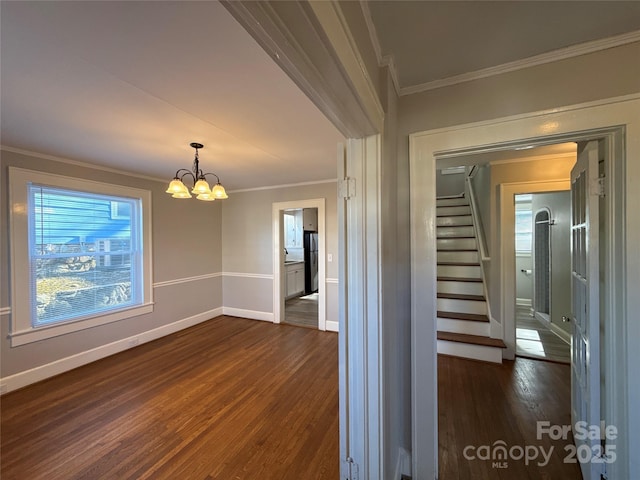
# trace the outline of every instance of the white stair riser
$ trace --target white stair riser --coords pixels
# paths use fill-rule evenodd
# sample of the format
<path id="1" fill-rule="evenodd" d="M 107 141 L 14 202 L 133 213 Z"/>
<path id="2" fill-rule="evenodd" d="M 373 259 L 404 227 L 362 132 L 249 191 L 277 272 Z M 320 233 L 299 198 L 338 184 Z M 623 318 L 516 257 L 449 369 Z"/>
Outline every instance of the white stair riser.
<path id="1" fill-rule="evenodd" d="M 495 363 L 502 363 L 502 349 L 497 347 L 493 347 L 462 343 L 443 340 L 437 340 L 437 350 L 439 354 L 443 354 L 460 357 L 485 361 Z"/>
<path id="2" fill-rule="evenodd" d="M 437 258 L 438 262 L 455 262 L 474 263 L 478 263 L 478 253 L 474 251 L 463 251 L 459 252 L 453 251 L 441 251 L 437 253 Z"/>
<path id="3" fill-rule="evenodd" d="M 437 217 L 436 224 L 437 226 L 458 225 L 468 225 L 472 224 L 472 218 L 470 214 L 465 216 L 441 217 Z"/>
<path id="4" fill-rule="evenodd" d="M 475 238 L 461 239 L 452 238 L 450 239 L 437 239 L 437 250 L 476 250 L 476 242 Z"/>
<path id="5" fill-rule="evenodd" d="M 474 278 L 481 278 L 481 271 L 480 266 L 468 266 L 446 265 L 437 265 L 437 275 L 440 277 L 451 277 Z"/>
<path id="6" fill-rule="evenodd" d="M 482 301 L 440 298 L 439 298 L 437 300 L 437 309 L 440 311 L 476 314 L 486 315 L 487 311 L 486 302 Z"/>
<path id="7" fill-rule="evenodd" d="M 484 295 L 483 288 L 483 284 L 480 282 L 468 282 L 446 281 L 437 281 L 437 291 L 440 293 L 452 293 L 457 294 L 480 295 Z"/>
<path id="8" fill-rule="evenodd" d="M 462 320 L 437 317 L 437 327 L 438 331 L 475 335 L 489 337 L 490 333 L 490 322 L 481 322 Z"/>
<path id="9" fill-rule="evenodd" d="M 443 207 L 437 207 L 436 211 L 438 216 L 461 215 L 470 215 L 471 211 L 469 206 L 447 206 Z"/>
<path id="10" fill-rule="evenodd" d="M 469 202 L 463 197 L 459 198 L 437 199 L 436 200 L 436 205 L 439 206 L 449 206 L 468 205 Z"/>
<path id="11" fill-rule="evenodd" d="M 463 226 L 459 227 L 445 226 L 438 226 L 437 229 L 437 237 L 474 237 L 474 231 L 472 226 Z"/>

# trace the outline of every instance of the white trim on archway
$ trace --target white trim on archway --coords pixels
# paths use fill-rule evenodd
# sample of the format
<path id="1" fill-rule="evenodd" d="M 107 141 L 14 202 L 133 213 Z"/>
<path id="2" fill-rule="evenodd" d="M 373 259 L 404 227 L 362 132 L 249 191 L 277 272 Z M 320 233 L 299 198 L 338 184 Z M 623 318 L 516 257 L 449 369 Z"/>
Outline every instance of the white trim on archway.
<path id="1" fill-rule="evenodd" d="M 283 276 L 284 250 L 283 245 L 283 212 L 288 209 L 305 208 L 318 208 L 318 214 L 318 330 L 326 331 L 326 263 L 325 210 L 325 198 L 319 198 L 284 202 L 277 202 L 272 204 L 273 261 L 273 323 L 281 323 L 284 313 Z"/>
<path id="2" fill-rule="evenodd" d="M 606 180 L 608 224 L 606 228 L 610 247 L 606 253 L 606 298 L 605 315 L 610 329 L 605 350 L 608 355 L 605 374 L 607 381 L 605 394 L 609 402 L 604 416 L 618 427 L 619 435 L 616 441 L 617 461 L 608 467 L 612 478 L 640 478 L 640 458 L 629 454 L 640 449 L 640 410 L 633 408 L 640 396 L 640 378 L 630 372 L 630 366 L 640 363 L 640 351 L 631 342 L 640 337 L 640 325 L 630 313 L 640 311 L 640 298 L 634 290 L 640 282 L 640 260 L 635 249 L 640 242 L 640 219 L 634 206 L 640 204 L 640 191 L 635 184 L 640 177 L 640 93 L 611 99 L 412 134 L 410 138 L 412 274 L 412 431 L 413 473 L 414 478 L 437 478 L 437 432 L 436 312 L 435 195 L 435 171 L 436 159 L 457 157 L 474 153 L 498 151 L 533 145 L 537 146 L 589 138 L 608 138 L 613 157 Z"/>

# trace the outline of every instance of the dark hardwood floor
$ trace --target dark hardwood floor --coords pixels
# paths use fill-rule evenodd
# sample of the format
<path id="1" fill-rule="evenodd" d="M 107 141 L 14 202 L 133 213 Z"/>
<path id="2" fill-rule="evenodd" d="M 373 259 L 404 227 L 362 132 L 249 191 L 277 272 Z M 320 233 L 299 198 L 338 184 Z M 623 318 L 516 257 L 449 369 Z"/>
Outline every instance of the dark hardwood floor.
<path id="1" fill-rule="evenodd" d="M 318 329 L 318 293 L 314 293 L 312 294 L 306 295 L 286 300 L 285 305 L 285 314 L 284 323 L 297 326 Z"/>
<path id="2" fill-rule="evenodd" d="M 570 344 L 564 341 L 540 321 L 533 317 L 530 313 L 529 308 L 518 306 L 516 308 L 516 355 L 518 356 L 570 364 Z"/>
<path id="3" fill-rule="evenodd" d="M 520 358 L 500 365 L 444 356 L 438 356 L 439 439 L 439 480 L 490 480 L 494 479 L 541 480 L 578 480 L 582 479 L 578 464 L 563 463 L 566 455 L 565 446 L 574 443 L 571 436 L 566 440 L 552 441 L 547 435 L 537 438 L 537 421 L 549 421 L 551 425 L 570 425 L 570 365 Z M 498 441 L 503 441 L 508 451 L 515 447 L 529 448 L 531 457 L 534 449 L 538 449 L 538 458 L 527 463 L 524 458 L 517 460 L 507 457 L 507 464 L 494 465 L 492 460 L 470 459 L 466 457 L 482 457 L 485 453 L 477 447 L 488 446 L 491 455 Z M 541 446 L 546 453 L 553 447 L 548 464 L 540 465 L 544 460 L 540 451 Z M 513 452 L 517 458 L 520 451 L 516 448 Z M 466 446 L 471 446 L 465 456 Z"/>
<path id="4" fill-rule="evenodd" d="M 205 323 L 93 363 L 4 396 L 1 400 L 1 479 L 5 480 L 130 479 L 222 479 L 226 480 L 285 479 L 339 479 L 337 336 L 331 333 L 229 317 L 219 317 Z"/>

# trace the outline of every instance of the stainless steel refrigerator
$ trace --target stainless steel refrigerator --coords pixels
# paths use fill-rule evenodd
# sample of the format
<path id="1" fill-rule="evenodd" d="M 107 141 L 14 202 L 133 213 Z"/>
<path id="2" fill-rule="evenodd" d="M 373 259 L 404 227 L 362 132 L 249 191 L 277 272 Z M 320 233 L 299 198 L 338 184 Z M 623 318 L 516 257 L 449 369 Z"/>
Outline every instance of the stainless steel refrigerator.
<path id="1" fill-rule="evenodd" d="M 318 288 L 318 233 L 310 231 L 304 231 L 304 251 L 305 273 L 305 294 L 309 294 L 317 292 Z"/>

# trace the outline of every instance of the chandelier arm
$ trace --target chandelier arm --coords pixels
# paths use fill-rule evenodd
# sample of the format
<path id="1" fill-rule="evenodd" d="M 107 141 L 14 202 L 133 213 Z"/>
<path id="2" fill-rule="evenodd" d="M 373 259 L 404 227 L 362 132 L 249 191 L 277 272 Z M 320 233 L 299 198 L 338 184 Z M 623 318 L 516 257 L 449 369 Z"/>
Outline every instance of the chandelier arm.
<path id="1" fill-rule="evenodd" d="M 220 180 L 218 176 L 214 173 L 208 172 L 210 173 L 205 173 L 201 175 L 204 177 L 207 175 L 212 175 L 216 177 L 217 181 L 217 183 L 220 183 Z"/>
<path id="2" fill-rule="evenodd" d="M 197 180 L 197 179 L 192 172 L 186 169 L 181 169 L 176 172 L 176 179 L 179 172 L 184 171 L 185 173 L 181 174 L 183 175 L 179 177 L 181 182 L 183 180 L 185 176 L 190 175 L 192 178 L 194 183 L 194 185 Z"/>
<path id="3" fill-rule="evenodd" d="M 178 170 L 177 170 L 175 175 L 174 178 L 176 179 L 180 179 L 181 177 L 179 176 L 180 172 L 188 172 L 189 170 L 183 168 Z"/>

